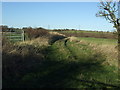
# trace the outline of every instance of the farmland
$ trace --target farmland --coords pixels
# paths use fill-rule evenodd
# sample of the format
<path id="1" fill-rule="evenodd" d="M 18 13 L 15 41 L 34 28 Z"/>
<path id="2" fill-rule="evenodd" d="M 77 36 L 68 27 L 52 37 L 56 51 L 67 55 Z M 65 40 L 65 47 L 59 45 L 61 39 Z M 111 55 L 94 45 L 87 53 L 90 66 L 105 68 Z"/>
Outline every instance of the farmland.
<path id="1" fill-rule="evenodd" d="M 112 33 L 114 32 L 110 32 L 96 31 L 89 31 L 79 30 L 81 31 L 77 30 L 52 30 L 58 32 L 65 35 L 69 37 L 71 36 L 80 37 L 88 37 L 101 38 L 114 39 L 118 38 L 117 37 L 117 35 L 115 34 Z"/>
<path id="2" fill-rule="evenodd" d="M 3 76 L 3 88 L 47 88 L 45 87 L 52 88 L 112 88 L 119 87 L 118 71 L 117 56 L 117 39 L 104 38 L 84 37 L 75 37 L 74 35 L 69 37 L 65 35 L 64 36 L 62 32 L 44 32 L 45 34 L 41 36 L 36 32 L 28 35 L 34 35 L 34 37 L 32 36 L 28 36 L 28 38 L 31 37 L 31 39 L 29 39 L 23 42 L 18 42 L 12 43 L 8 41 L 4 41 L 3 50 L 3 71 L 4 69 Z M 36 38 L 36 33 L 40 36 Z M 39 33 L 43 33 L 43 30 L 42 32 Z"/>

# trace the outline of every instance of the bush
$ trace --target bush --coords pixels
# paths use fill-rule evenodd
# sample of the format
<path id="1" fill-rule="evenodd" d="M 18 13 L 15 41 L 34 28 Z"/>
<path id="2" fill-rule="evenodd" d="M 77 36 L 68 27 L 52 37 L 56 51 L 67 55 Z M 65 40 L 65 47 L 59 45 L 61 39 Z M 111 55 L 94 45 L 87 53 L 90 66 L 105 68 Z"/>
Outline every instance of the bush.
<path id="1" fill-rule="evenodd" d="M 29 39 L 30 38 L 31 39 L 41 37 L 45 37 L 49 35 L 48 31 L 44 29 L 40 28 L 35 29 L 29 28 L 27 29 L 26 29 L 25 33 L 27 33 Z"/>

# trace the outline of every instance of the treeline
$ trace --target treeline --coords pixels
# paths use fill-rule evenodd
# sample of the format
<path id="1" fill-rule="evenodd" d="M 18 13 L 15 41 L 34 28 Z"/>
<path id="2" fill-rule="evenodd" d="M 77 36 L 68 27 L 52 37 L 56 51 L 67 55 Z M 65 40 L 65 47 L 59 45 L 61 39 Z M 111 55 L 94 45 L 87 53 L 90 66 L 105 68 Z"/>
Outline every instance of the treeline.
<path id="1" fill-rule="evenodd" d="M 3 33 L 4 32 L 14 32 L 20 30 L 19 28 L 15 28 L 6 26 L 7 25 L 4 25 L 0 26 L 0 27 Z"/>
<path id="2" fill-rule="evenodd" d="M 47 30 L 41 27 L 36 28 L 28 27 L 19 28 L 9 27 L 6 25 L 1 25 L 0 27 L 2 30 L 2 32 L 16 32 L 17 31 L 30 29 L 35 30 L 40 29 L 45 30 Z"/>
<path id="3" fill-rule="evenodd" d="M 105 33 L 109 33 L 109 31 L 101 31 L 99 30 L 97 31 L 97 30 L 76 30 L 76 29 L 53 29 L 52 31 L 85 31 L 85 32 L 100 32 L 100 33 L 104 33 L 105 32 Z M 116 31 L 113 32 L 112 33 L 116 33 Z M 111 33 L 111 32 L 110 32 Z"/>
<path id="4" fill-rule="evenodd" d="M 30 27 L 26 27 L 20 28 L 9 27 L 6 25 L 1 25 L 0 28 L 2 28 L 2 31 L 5 32 L 15 32 L 19 30 L 28 30 L 26 29 L 35 30 L 49 30 L 41 27 L 34 28 Z M 79 30 L 71 29 L 54 29 L 52 30 L 49 31 L 77 31 Z"/>
<path id="5" fill-rule="evenodd" d="M 2 28 L 2 32 L 16 32 L 21 30 L 25 30 L 29 29 L 34 30 L 45 30 L 47 31 L 49 30 L 42 27 L 35 27 L 37 28 L 27 27 L 19 28 L 9 27 L 6 25 L 1 25 L 0 28 Z M 51 30 L 48 31 L 79 31 L 93 32 L 103 32 L 104 33 L 106 31 L 99 31 L 93 30 L 95 31 L 91 30 L 93 31 L 89 30 L 83 30 L 69 29 L 55 29 Z M 117 33 L 115 31 L 112 33 Z M 108 30 L 107 32 L 109 32 Z"/>

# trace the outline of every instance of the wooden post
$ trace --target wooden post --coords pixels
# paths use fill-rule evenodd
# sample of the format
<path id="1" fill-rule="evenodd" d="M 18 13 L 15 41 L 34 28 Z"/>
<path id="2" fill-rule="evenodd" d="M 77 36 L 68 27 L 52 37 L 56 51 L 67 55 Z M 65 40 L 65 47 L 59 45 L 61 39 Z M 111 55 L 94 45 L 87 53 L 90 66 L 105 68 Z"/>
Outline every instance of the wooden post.
<path id="1" fill-rule="evenodd" d="M 10 30 L 9 40 L 12 41 L 11 35 L 12 37 L 12 32 Z"/>
<path id="2" fill-rule="evenodd" d="M 23 43 L 25 38 L 24 35 L 24 30 L 21 31 L 23 31 L 22 33 L 22 37 Z"/>

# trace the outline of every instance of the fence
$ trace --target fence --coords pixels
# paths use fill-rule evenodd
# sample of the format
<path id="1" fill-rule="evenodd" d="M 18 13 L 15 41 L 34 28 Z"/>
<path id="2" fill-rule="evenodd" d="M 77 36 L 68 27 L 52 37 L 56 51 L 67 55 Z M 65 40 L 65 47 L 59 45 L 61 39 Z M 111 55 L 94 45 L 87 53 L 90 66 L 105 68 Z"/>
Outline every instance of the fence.
<path id="1" fill-rule="evenodd" d="M 4 37 L 10 40 L 11 41 L 16 41 L 14 42 L 19 41 L 24 41 L 25 39 L 24 31 L 22 30 L 18 32 L 3 32 L 3 37 Z"/>

